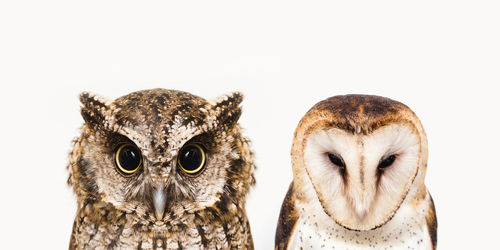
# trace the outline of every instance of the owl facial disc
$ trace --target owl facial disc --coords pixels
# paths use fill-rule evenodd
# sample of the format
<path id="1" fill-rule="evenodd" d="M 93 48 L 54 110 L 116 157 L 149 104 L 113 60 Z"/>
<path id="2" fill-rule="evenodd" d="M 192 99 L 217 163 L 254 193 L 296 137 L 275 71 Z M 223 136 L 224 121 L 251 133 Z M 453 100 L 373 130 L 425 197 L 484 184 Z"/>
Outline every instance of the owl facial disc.
<path id="1" fill-rule="evenodd" d="M 356 230 L 369 230 L 382 226 L 394 216 L 406 197 L 420 169 L 426 165 L 427 148 L 425 134 L 419 120 L 410 109 L 402 104 L 386 98 L 373 96 L 352 95 L 334 97 L 319 103 L 306 114 L 297 128 L 292 151 L 294 157 L 294 176 L 301 176 L 308 187 L 304 192 L 314 192 L 311 196 L 320 203 L 323 210 L 338 224 L 346 228 Z"/>

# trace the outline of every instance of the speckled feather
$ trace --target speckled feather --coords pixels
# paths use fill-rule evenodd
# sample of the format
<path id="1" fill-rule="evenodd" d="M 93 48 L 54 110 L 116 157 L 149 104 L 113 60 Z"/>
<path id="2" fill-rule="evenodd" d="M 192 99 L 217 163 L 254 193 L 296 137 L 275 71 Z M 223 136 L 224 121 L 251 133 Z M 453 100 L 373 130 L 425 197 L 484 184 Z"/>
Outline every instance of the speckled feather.
<path id="1" fill-rule="evenodd" d="M 296 130 L 292 148 L 292 164 L 294 172 L 294 179 L 283 202 L 276 232 L 275 243 L 275 249 L 435 249 L 437 242 L 437 223 L 433 201 L 424 184 L 424 179 L 427 166 L 427 150 L 426 135 L 420 122 L 414 113 L 404 104 L 383 97 L 362 95 L 345 95 L 332 97 L 320 102 L 311 108 L 301 120 Z M 309 137 L 318 131 L 338 129 L 357 138 L 370 135 L 379 129 L 392 124 L 401 124 L 411 129 L 420 141 L 419 164 L 402 191 L 400 200 L 394 205 L 394 211 L 388 211 L 389 216 L 380 223 L 366 230 L 359 230 L 351 229 L 325 206 L 329 205 L 326 201 L 329 194 L 319 192 L 318 183 L 314 183 L 309 172 L 305 166 L 304 151 Z M 347 176 L 342 181 L 349 182 L 351 177 Z M 333 193 L 338 190 L 329 190 Z M 340 189 L 340 193 L 346 192 Z"/>
<path id="2" fill-rule="evenodd" d="M 76 139 L 70 157 L 68 182 L 77 196 L 78 207 L 70 243 L 70 249 L 106 248 L 165 249 L 253 249 L 253 242 L 245 210 L 245 200 L 250 188 L 255 182 L 253 174 L 254 170 L 253 155 L 249 148 L 249 141 L 241 135 L 241 130 L 237 122 L 241 112 L 242 94 L 235 92 L 210 101 L 188 93 L 174 90 L 154 89 L 135 92 L 112 101 L 89 93 L 82 93 L 80 99 L 83 105 L 81 112 L 85 121 L 81 136 Z M 193 176 L 187 175 L 178 168 L 176 161 L 178 151 L 187 143 L 203 144 L 208 154 L 204 170 Z M 143 166 L 133 176 L 123 176 L 115 167 L 113 156 L 116 146 L 124 143 L 133 143 L 140 149 L 143 157 Z M 163 218 L 157 219 L 154 212 L 152 190 L 160 185 L 164 188 L 167 201 Z"/>

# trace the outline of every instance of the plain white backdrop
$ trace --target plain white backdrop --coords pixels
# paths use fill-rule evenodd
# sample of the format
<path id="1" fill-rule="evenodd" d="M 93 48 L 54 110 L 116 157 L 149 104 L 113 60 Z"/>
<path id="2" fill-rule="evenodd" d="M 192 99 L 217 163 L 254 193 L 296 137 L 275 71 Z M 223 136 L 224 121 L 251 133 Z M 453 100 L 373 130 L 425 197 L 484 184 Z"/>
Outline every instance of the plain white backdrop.
<path id="1" fill-rule="evenodd" d="M 438 219 L 438 248 L 443 249 L 491 249 L 497 247 L 500 220 L 499 141 L 500 111 L 500 5 L 498 1 L 381 1 L 303 2 L 247 1 L 182 2 L 150 1 L 0 1 L 0 110 L 1 114 L 0 234 L 3 249 L 67 249 L 76 206 L 75 197 L 67 186 L 67 155 L 83 121 L 79 114 L 78 92 L 91 91 L 113 98 L 138 90 L 158 87 L 184 90 L 208 99 L 229 91 L 239 90 L 245 94 L 244 113 L 239 121 L 252 141 L 258 167 L 256 187 L 252 191 L 247 204 L 256 249 L 273 249 L 276 224 L 282 200 L 292 177 L 289 154 L 294 130 L 301 117 L 313 104 L 329 96 L 352 93 L 375 94 L 401 101 L 413 109 L 423 122 L 429 141 L 429 162 L 426 183 L 434 198 Z"/>

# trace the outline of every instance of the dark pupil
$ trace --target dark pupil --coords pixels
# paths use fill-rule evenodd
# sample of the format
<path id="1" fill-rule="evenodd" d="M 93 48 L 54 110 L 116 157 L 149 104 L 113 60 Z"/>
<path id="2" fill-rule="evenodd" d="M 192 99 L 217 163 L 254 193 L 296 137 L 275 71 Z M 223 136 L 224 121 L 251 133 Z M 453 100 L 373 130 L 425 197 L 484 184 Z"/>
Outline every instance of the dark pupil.
<path id="1" fill-rule="evenodd" d="M 191 171 L 195 170 L 201 166 L 202 162 L 202 153 L 197 147 L 193 146 L 189 146 L 185 148 L 181 152 L 180 156 L 179 161 L 182 167 L 186 170 Z"/>
<path id="2" fill-rule="evenodd" d="M 396 158 L 395 155 L 390 155 L 390 156 L 386 158 L 381 162 L 380 161 L 379 168 L 384 168 L 389 166 L 393 164 Z"/>
<path id="3" fill-rule="evenodd" d="M 124 146 L 119 153 L 118 158 L 120 166 L 124 169 L 130 171 L 134 170 L 139 166 L 140 162 L 140 155 L 139 151 L 135 147 L 129 146 Z"/>
<path id="4" fill-rule="evenodd" d="M 335 155 L 333 154 L 328 154 L 328 156 L 331 162 L 339 167 L 345 167 L 345 165 L 342 159 L 341 159 Z"/>

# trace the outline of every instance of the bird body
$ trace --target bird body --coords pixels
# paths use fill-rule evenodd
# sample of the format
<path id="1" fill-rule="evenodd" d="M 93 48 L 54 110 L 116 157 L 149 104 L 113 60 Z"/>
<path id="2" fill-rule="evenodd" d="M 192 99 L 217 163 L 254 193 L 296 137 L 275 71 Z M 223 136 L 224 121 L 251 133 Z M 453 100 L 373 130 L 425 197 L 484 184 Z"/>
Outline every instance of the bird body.
<path id="1" fill-rule="evenodd" d="M 237 123 L 241 113 L 242 94 L 234 92 L 210 101 L 182 91 L 153 89 L 131 93 L 112 101 L 94 94 L 82 93 L 80 97 L 82 104 L 81 114 L 85 121 L 81 134 L 75 141 L 70 157 L 68 184 L 72 186 L 77 198 L 77 210 L 70 242 L 70 249 L 201 249 L 253 249 L 253 243 L 245 208 L 246 195 L 255 182 L 253 174 L 255 168 L 248 140 L 241 135 L 241 129 Z"/>
<path id="2" fill-rule="evenodd" d="M 427 166 L 427 146 L 426 135 L 420 122 L 414 113 L 403 104 L 383 97 L 359 95 L 348 95 L 332 97 L 318 103 L 306 113 L 297 127 L 292 148 L 292 163 L 294 178 L 283 203 L 277 229 L 275 243 L 276 249 L 435 249 L 437 226 L 433 201 L 424 183 L 425 174 Z"/>
<path id="3" fill-rule="evenodd" d="M 292 184 L 289 193 L 285 201 L 289 202 L 289 206 L 283 206 L 284 210 L 280 211 L 282 217 L 288 216 L 291 217 L 289 224 L 290 231 L 285 232 L 284 227 L 278 228 L 277 242 L 281 242 L 281 247 L 276 248 L 281 249 L 327 249 L 336 249 L 340 250 L 347 249 L 432 249 L 432 237 L 429 229 L 432 225 L 432 220 L 428 222 L 427 218 L 434 213 L 434 209 L 431 196 L 427 194 L 424 199 L 417 203 L 403 204 L 391 220 L 381 227 L 367 231 L 350 230 L 338 224 L 324 212 L 322 207 L 316 202 L 298 199 L 293 193 L 293 182 Z M 283 234 L 278 237 L 279 233 Z"/>
<path id="4" fill-rule="evenodd" d="M 244 211 L 235 206 L 229 207 L 226 216 L 216 209 L 210 209 L 180 216 L 166 216 L 162 222 L 146 223 L 132 212 L 117 210 L 112 205 L 102 203 L 88 203 L 78 210 L 70 245 L 70 249 L 94 249 L 105 248 L 128 249 L 252 249 L 252 238 L 249 228 L 249 224 Z"/>

